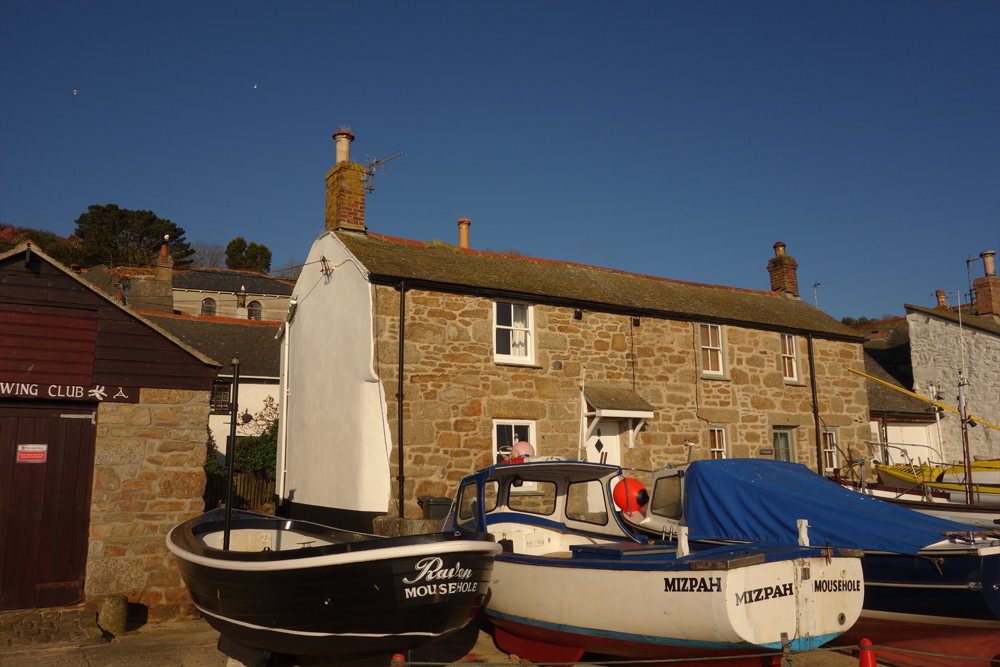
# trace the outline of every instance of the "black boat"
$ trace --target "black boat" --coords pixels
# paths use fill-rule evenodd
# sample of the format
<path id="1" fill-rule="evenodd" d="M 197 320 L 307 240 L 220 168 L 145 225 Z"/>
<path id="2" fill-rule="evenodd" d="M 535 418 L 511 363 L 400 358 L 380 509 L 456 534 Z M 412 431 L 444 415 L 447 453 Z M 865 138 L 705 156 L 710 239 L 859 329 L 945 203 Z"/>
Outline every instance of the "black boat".
<path id="1" fill-rule="evenodd" d="M 196 605 L 211 626 L 237 644 L 264 651 L 297 655 L 321 654 L 343 658 L 402 652 L 447 636 L 468 624 L 485 599 L 495 556 L 502 548 L 486 533 L 451 532 L 388 538 L 237 510 L 232 511 L 229 550 L 224 549 L 225 510 L 215 510 L 179 524 L 167 535 L 167 546 L 177 558 L 183 579 Z"/>

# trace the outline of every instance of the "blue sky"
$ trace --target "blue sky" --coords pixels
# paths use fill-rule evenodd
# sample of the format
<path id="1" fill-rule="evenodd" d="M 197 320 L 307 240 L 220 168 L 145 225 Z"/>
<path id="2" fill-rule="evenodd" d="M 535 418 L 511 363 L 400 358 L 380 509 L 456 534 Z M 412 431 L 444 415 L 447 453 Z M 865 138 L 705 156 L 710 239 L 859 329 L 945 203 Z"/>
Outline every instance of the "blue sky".
<path id="1" fill-rule="evenodd" d="M 692 281 L 768 290 L 767 262 L 779 240 L 798 261 L 801 295 L 812 302 L 814 282 L 838 281 L 819 287 L 819 306 L 836 317 L 902 313 L 904 302 L 933 306 L 935 289 L 967 290 L 966 258 L 1000 246 L 1000 10 L 998 2 L 398 3 L 86 3 L 0 2 L 0 6 L 0 221 L 70 234 L 90 203 L 151 210 L 185 228 L 188 240 L 224 244 L 237 235 L 270 247 L 276 265 L 304 255 L 323 227 L 324 177 L 334 160 L 333 132 L 348 124 L 355 135 L 353 161 L 404 151 L 377 177 L 367 203 L 368 229 L 393 236 L 458 243 L 457 218 L 470 217 L 472 245 Z"/>

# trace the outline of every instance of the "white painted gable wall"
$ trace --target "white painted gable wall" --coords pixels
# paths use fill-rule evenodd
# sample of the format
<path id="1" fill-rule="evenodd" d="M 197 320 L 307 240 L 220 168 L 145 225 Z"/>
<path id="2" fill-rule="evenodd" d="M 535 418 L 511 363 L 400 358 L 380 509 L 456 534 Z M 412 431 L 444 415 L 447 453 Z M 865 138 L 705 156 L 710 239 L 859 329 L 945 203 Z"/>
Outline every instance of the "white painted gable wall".
<path id="1" fill-rule="evenodd" d="M 286 427 L 279 436 L 278 494 L 297 503 L 367 512 L 387 512 L 390 499 L 389 455 L 391 447 L 384 396 L 373 368 L 374 340 L 372 329 L 373 302 L 366 271 L 331 232 L 315 240 L 292 296 L 299 302 L 290 326 L 282 341 L 281 395 L 288 385 Z M 321 256 L 335 268 L 328 279 L 321 271 Z M 280 483 L 284 466 L 284 486 Z"/>

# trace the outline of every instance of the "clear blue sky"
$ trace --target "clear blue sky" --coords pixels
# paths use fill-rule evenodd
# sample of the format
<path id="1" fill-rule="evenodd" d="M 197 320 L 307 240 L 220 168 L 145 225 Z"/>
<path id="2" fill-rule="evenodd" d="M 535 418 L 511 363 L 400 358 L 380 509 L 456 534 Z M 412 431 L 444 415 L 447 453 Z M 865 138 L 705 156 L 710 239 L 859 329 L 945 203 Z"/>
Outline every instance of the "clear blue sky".
<path id="1" fill-rule="evenodd" d="M 188 240 L 225 244 L 237 234 L 272 248 L 275 265 L 304 256 L 323 226 L 324 176 L 335 160 L 332 133 L 345 123 L 355 132 L 354 161 L 405 151 L 378 176 L 367 203 L 367 227 L 377 233 L 458 244 L 457 218 L 470 217 L 472 245 L 700 282 L 768 290 L 767 261 L 779 239 L 797 260 L 802 297 L 812 301 L 814 282 L 839 281 L 820 287 L 820 307 L 836 317 L 903 313 L 903 302 L 934 306 L 934 289 L 967 290 L 966 258 L 988 248 L 1000 251 L 1000 2 L 572 2 L 56 3 L 1 0 L 0 5 L 0 221 L 70 234 L 90 203 L 149 209 L 185 228 Z"/>

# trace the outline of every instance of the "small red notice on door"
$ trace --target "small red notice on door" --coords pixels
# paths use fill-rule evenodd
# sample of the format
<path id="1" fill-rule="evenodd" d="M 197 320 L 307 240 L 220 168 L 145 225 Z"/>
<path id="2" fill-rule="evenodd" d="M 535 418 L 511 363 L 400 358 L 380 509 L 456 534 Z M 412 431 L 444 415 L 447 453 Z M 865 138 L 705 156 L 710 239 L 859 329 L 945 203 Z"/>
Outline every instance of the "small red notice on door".
<path id="1" fill-rule="evenodd" d="M 17 462 L 45 462 L 47 455 L 47 444 L 23 444 L 17 446 Z"/>

